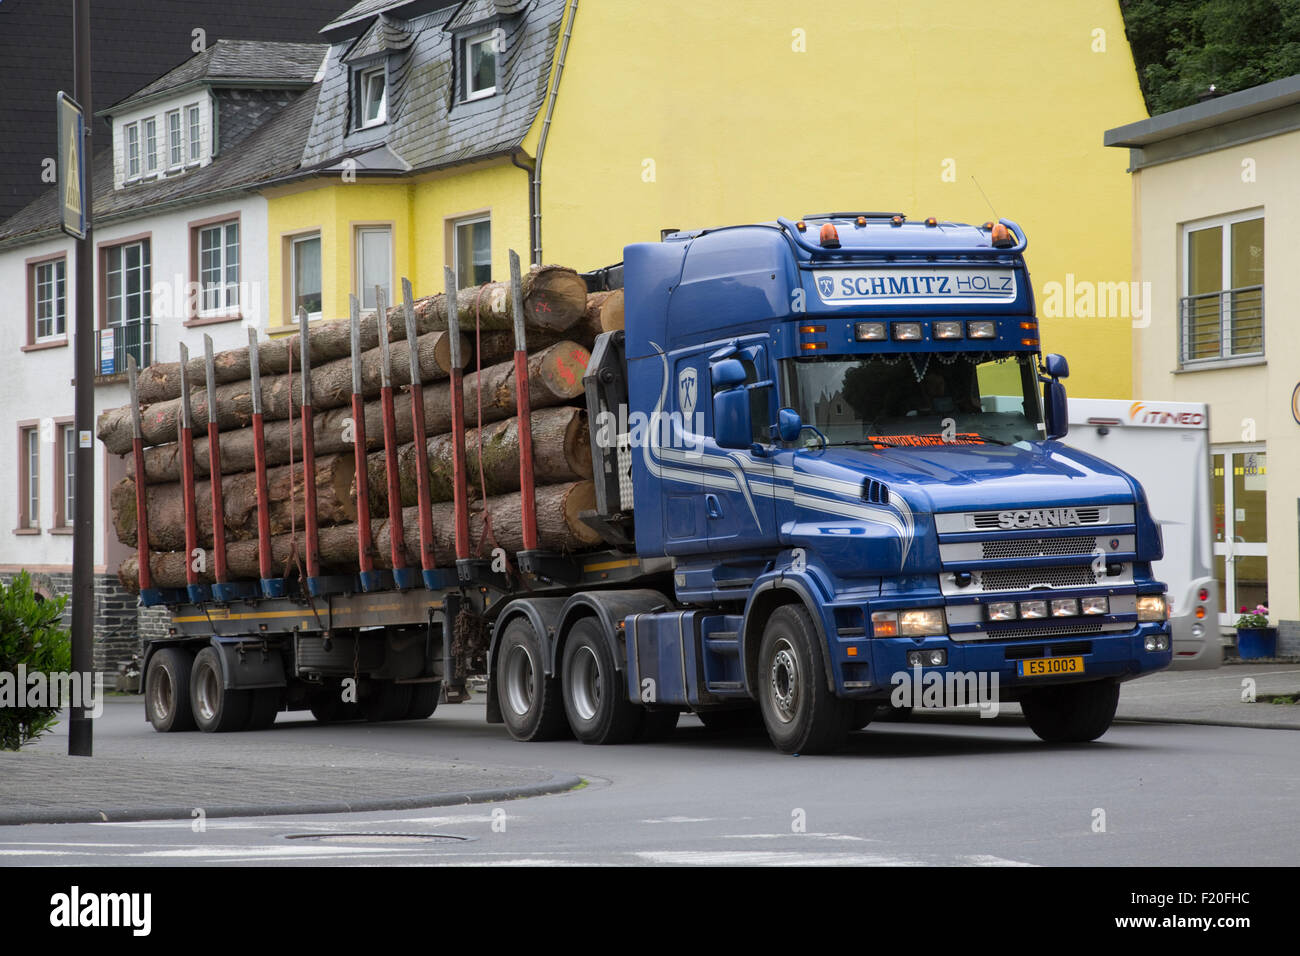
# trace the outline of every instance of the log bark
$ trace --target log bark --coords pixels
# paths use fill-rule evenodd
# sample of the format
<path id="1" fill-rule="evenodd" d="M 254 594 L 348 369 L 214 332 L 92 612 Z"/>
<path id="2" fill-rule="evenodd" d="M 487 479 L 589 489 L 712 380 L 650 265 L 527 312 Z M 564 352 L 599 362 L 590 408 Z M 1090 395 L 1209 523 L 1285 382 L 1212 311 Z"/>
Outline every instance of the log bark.
<path id="1" fill-rule="evenodd" d="M 577 517 L 584 510 L 594 509 L 595 487 L 589 480 L 537 488 L 538 544 L 547 551 L 575 552 L 589 549 L 599 544 L 600 538 Z M 493 547 L 501 547 L 511 554 L 523 548 L 518 493 L 488 499 L 470 514 L 471 547 L 476 554 L 487 556 Z M 355 571 L 357 564 L 357 541 L 355 524 L 319 529 L 319 547 L 323 572 L 344 573 Z M 182 552 L 150 552 L 150 564 L 155 588 L 177 588 L 186 586 L 187 553 Z M 442 502 L 433 509 L 435 557 L 438 566 L 448 566 L 455 560 L 452 504 Z M 239 541 L 226 549 L 231 580 L 255 580 L 260 576 L 256 541 Z M 272 542 L 272 555 L 278 569 L 290 577 L 296 565 L 294 554 L 303 554 L 302 535 L 277 535 Z M 392 567 L 388 522 L 379 518 L 373 522 L 376 567 Z M 402 515 L 409 562 L 419 564 L 418 508 L 405 508 Z M 119 567 L 119 581 L 131 591 L 139 591 L 137 554 L 132 554 Z M 212 583 L 213 555 L 205 552 L 201 561 L 200 581 Z"/>
<path id="2" fill-rule="evenodd" d="M 557 334 L 577 322 L 586 308 L 585 282 L 571 269 L 550 265 L 528 272 L 522 278 L 525 319 L 529 332 Z M 348 320 L 331 320 L 309 329 L 309 347 L 312 366 L 350 356 L 350 328 Z M 137 380 L 140 399 L 143 406 L 180 397 L 179 362 L 155 364 L 141 371 Z M 489 283 L 481 299 L 488 312 L 484 317 L 483 328 L 512 329 L 512 315 L 508 283 Z M 299 355 L 299 337 L 297 333 L 259 343 L 260 370 L 264 376 L 287 373 L 288 363 L 284 342 L 291 344 L 296 369 Z M 218 353 L 214 360 L 214 374 L 218 384 L 246 381 L 251 375 L 247 346 Z M 443 293 L 414 300 L 417 336 L 448 328 Z M 465 330 L 473 330 L 477 287 L 461 291 L 457 301 L 464 304 L 460 314 Z M 379 345 L 379 325 L 374 315 L 361 320 L 361 348 L 369 350 Z M 401 305 L 388 309 L 390 340 L 395 343 L 405 339 L 405 317 Z M 200 356 L 189 362 L 188 373 L 193 389 L 200 389 L 205 380 L 204 358 Z"/>
<path id="3" fill-rule="evenodd" d="M 578 343 L 563 341 L 533 354 L 528 359 L 530 400 L 533 410 L 569 404 L 583 394 L 582 379 L 590 353 Z M 483 369 L 483 423 L 496 422 L 516 415 L 513 360 Z M 351 407 L 318 410 L 313 417 L 316 455 L 351 452 Z M 292 429 L 287 419 L 265 423 L 267 467 L 288 463 L 291 451 L 296 461 L 301 457 L 300 423 L 295 415 Z M 254 469 L 254 441 L 251 427 L 223 433 L 221 440 L 221 464 L 225 475 Z M 174 442 L 144 450 L 146 482 L 150 484 L 180 481 L 180 446 Z M 444 434 L 451 429 L 451 404 L 448 386 L 437 385 L 423 389 L 426 435 Z M 381 408 L 378 400 L 365 403 L 367 444 L 370 449 L 382 448 L 383 437 Z M 414 440 L 409 400 L 400 395 L 396 401 L 397 437 L 403 444 Z M 467 421 L 478 423 L 478 374 L 469 374 L 464 377 L 464 402 Z M 196 476 L 208 476 L 207 439 L 195 436 Z"/>

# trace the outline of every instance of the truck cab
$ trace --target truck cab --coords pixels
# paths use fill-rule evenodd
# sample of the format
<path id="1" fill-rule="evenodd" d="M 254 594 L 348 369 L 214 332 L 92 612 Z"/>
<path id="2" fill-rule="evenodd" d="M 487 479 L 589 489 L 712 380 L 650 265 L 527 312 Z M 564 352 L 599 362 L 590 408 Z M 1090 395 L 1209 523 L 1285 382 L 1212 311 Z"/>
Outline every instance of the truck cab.
<path id="1" fill-rule="evenodd" d="M 1020 701 L 1033 730 L 1046 740 L 1091 740 L 1105 732 L 1114 714 L 1120 683 L 1170 664 L 1165 586 L 1151 575 L 1163 545 L 1140 483 L 1117 467 L 1065 444 L 1067 360 L 1042 353 L 1022 229 L 1009 219 L 977 226 L 885 213 L 837 213 L 742 226 L 671 233 L 660 242 L 627 246 L 623 267 L 626 325 L 620 341 L 598 342 L 588 375 L 613 387 L 588 390 L 596 438 L 599 520 L 626 529 L 641 561 L 671 561 L 674 609 L 629 616 L 625 624 L 629 697 L 706 711 L 729 702 L 756 701 L 777 748 L 803 752 L 828 748 L 912 683 L 961 688 L 973 676 L 989 679 L 1000 701 Z"/>

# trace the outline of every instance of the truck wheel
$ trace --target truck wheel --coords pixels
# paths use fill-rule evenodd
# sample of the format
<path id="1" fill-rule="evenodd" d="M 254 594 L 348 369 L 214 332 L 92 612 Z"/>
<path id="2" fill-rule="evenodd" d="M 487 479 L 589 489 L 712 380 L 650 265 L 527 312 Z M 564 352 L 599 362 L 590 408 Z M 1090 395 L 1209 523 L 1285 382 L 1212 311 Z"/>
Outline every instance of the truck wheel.
<path id="1" fill-rule="evenodd" d="M 222 670 L 218 650 L 207 646 L 197 654 L 194 660 L 190 683 L 192 708 L 196 724 L 202 732 L 228 732 L 244 730 L 250 714 L 251 696 L 249 691 L 231 690 L 223 688 Z"/>
<path id="2" fill-rule="evenodd" d="M 411 701 L 404 718 L 408 720 L 425 720 L 432 716 L 438 705 L 442 687 L 441 682 L 426 683 L 410 685 L 412 689 Z"/>
<path id="3" fill-rule="evenodd" d="M 852 702 L 836 698 L 825 685 L 822 648 L 812 620 L 801 604 L 780 606 L 772 614 L 765 629 L 759 655 L 758 694 L 764 721 L 773 744 L 782 752 L 805 754 L 829 752 L 841 744 L 849 731 L 854 715 Z"/>
<path id="4" fill-rule="evenodd" d="M 545 674 L 542 642 L 526 618 L 518 617 L 505 627 L 497 654 L 493 676 L 504 724 L 513 738 L 522 741 L 540 741 L 556 739 L 565 735 L 567 729 L 559 679 Z"/>
<path id="5" fill-rule="evenodd" d="M 368 696 L 361 698 L 361 713 L 368 722 L 384 722 L 404 719 L 412 699 L 412 685 L 398 684 L 388 679 L 379 683 Z"/>
<path id="6" fill-rule="evenodd" d="M 262 688 L 250 691 L 251 699 L 248 722 L 245 730 L 265 730 L 273 725 L 279 712 L 284 708 L 284 688 Z"/>
<path id="7" fill-rule="evenodd" d="M 606 640 L 596 619 L 584 618 L 577 622 L 569 632 L 563 655 L 562 680 L 565 711 L 574 734 L 581 742 L 591 744 L 613 744 L 626 742 L 634 738 L 644 715 L 643 709 L 628 700 Z"/>
<path id="8" fill-rule="evenodd" d="M 151 658 L 145 677 L 145 703 L 147 717 L 157 732 L 178 732 L 195 730 L 195 724 L 190 698 L 191 655 L 181 647 L 159 649 Z"/>
<path id="9" fill-rule="evenodd" d="M 316 721 L 322 723 L 334 723 L 362 719 L 359 705 L 355 702 L 343 702 L 342 697 L 342 688 L 340 682 L 331 682 L 314 689 L 308 694 L 309 708 Z"/>
<path id="10" fill-rule="evenodd" d="M 666 739 L 674 733 L 681 712 L 675 709 L 648 710 L 644 711 L 642 723 L 636 736 L 637 740 L 643 742 L 658 742 Z"/>
<path id="11" fill-rule="evenodd" d="M 747 707 L 738 709 L 701 711 L 695 714 L 708 730 L 719 732 L 762 729 L 764 725 L 762 713 L 758 707 Z"/>
<path id="12" fill-rule="evenodd" d="M 1092 741 L 1102 736 L 1111 725 L 1117 707 L 1120 691 L 1120 685 L 1112 680 L 1041 688 L 1026 694 L 1020 701 L 1022 710 L 1031 729 L 1042 740 L 1054 743 L 1078 743 Z"/>

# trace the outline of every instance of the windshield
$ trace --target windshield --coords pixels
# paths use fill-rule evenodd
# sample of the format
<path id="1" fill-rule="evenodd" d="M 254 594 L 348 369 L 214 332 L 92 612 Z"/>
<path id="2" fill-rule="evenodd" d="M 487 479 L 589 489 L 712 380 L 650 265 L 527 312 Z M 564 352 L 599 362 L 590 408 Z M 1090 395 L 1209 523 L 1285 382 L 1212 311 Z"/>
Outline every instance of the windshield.
<path id="1" fill-rule="evenodd" d="M 786 403 L 796 410 L 806 425 L 813 425 L 825 435 L 829 444 L 868 444 L 909 447 L 948 443 L 1005 443 L 1041 439 L 1041 417 L 1033 355 L 1026 353 L 959 352 L 809 357 L 783 360 L 782 379 Z"/>

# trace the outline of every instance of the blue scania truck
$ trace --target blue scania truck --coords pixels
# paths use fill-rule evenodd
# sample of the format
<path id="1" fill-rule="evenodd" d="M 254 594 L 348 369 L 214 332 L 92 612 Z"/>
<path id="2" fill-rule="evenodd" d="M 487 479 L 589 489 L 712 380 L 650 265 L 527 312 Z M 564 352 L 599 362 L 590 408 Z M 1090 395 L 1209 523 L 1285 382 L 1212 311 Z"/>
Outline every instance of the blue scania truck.
<path id="1" fill-rule="evenodd" d="M 173 633 L 148 652 L 208 653 L 214 672 L 205 713 L 250 692 L 336 720 L 340 675 L 358 677 L 363 699 L 378 701 L 401 683 L 454 684 L 477 665 L 488 672 L 488 717 L 522 741 L 572 734 L 585 743 L 612 743 L 663 737 L 686 711 L 715 727 L 761 720 L 776 748 L 787 753 L 828 752 L 870 721 L 904 680 L 971 687 L 970 677 L 990 678 L 1001 702 L 1018 701 L 1033 732 L 1048 742 L 1084 742 L 1102 736 L 1113 720 L 1121 683 L 1169 665 L 1171 653 L 1164 585 L 1151 574 L 1163 548 L 1141 484 L 1110 464 L 1067 446 L 1066 359 L 1042 352 L 1022 229 L 1009 219 L 977 226 L 855 211 L 715 229 L 666 232 L 661 241 L 627 246 L 623 263 L 587 276 L 590 287 L 623 289 L 626 328 L 599 336 L 584 379 L 594 458 L 596 508 L 583 516 L 608 545 L 596 554 L 518 556 L 523 581 L 462 563 L 457 581 L 444 588 L 336 595 L 311 607 L 297 597 L 237 602 L 220 610 L 173 607 Z M 401 717 L 390 701 L 372 712 Z M 428 703 L 405 716 L 429 716 Z"/>

